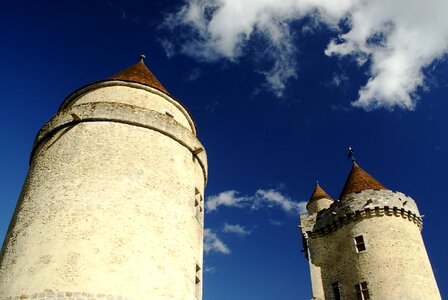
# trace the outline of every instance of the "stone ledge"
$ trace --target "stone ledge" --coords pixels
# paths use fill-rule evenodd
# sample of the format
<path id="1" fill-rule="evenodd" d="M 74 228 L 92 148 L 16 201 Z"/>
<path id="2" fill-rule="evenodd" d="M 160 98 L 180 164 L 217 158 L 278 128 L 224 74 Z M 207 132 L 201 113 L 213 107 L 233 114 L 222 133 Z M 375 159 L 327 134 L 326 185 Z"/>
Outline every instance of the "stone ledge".
<path id="1" fill-rule="evenodd" d="M 68 107 L 58 113 L 44 125 L 38 133 L 34 143 L 31 155 L 31 161 L 38 147 L 61 129 L 71 126 L 75 126 L 79 123 L 84 122 L 113 122 L 146 128 L 152 130 L 159 132 L 171 138 L 185 147 L 197 158 L 203 172 L 205 182 L 207 182 L 207 159 L 205 150 L 199 151 L 197 149 L 204 149 L 204 147 L 193 133 L 172 119 L 165 116 L 165 115 L 155 111 L 126 104 L 110 102 L 97 102 L 93 103 L 86 103 Z M 72 116 L 75 115 L 76 119 Z"/>

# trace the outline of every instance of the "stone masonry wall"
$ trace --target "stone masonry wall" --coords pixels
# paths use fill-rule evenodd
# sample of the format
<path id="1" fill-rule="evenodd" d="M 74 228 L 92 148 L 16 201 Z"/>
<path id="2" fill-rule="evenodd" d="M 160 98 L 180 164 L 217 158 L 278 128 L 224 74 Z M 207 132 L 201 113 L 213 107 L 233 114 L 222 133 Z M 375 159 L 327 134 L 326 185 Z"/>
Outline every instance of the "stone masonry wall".
<path id="1" fill-rule="evenodd" d="M 167 101 L 168 110 L 180 109 L 171 117 L 160 111 L 163 101 L 153 101 L 158 105 L 152 109 L 150 100 L 146 107 L 136 106 L 132 95 L 142 96 L 140 92 L 128 95 L 129 86 L 121 85 L 117 88 L 104 90 L 100 100 L 115 99 L 120 102 L 102 101 L 84 94 L 68 105 L 43 127 L 36 140 L 29 171 L 0 256 L 0 299 L 109 299 L 132 299 L 171 300 L 201 299 L 200 288 L 196 280 L 202 271 L 202 254 L 203 224 L 197 214 L 195 198 L 203 195 L 207 174 L 207 161 L 205 152 L 183 110 Z M 152 91 L 142 88 L 146 94 Z M 89 98 L 82 100 L 83 95 Z"/>

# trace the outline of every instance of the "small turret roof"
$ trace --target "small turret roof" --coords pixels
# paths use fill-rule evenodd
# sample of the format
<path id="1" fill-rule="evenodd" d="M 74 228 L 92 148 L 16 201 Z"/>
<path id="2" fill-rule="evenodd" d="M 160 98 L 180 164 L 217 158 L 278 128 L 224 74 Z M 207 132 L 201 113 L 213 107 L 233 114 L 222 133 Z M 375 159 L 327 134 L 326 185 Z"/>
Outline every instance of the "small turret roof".
<path id="1" fill-rule="evenodd" d="M 383 185 L 369 174 L 363 169 L 354 161 L 352 168 L 341 193 L 339 199 L 343 199 L 346 196 L 352 193 L 359 192 L 370 189 L 374 189 L 387 190 Z"/>
<path id="2" fill-rule="evenodd" d="M 309 202 L 318 200 L 324 198 L 330 199 L 333 200 L 325 190 L 320 186 L 318 182 L 316 182 L 316 185 L 314 190 L 309 200 Z"/>
<path id="3" fill-rule="evenodd" d="M 165 88 L 160 82 L 152 73 L 147 67 L 144 62 L 144 56 L 141 56 L 141 60 L 137 63 L 107 79 L 112 80 L 120 80 L 136 82 L 142 84 L 155 88 L 167 94 L 169 94 Z"/>
<path id="4" fill-rule="evenodd" d="M 308 212 L 313 213 L 317 212 L 329 206 L 330 206 L 330 204 L 334 202 L 334 201 L 325 190 L 321 188 L 318 182 L 316 182 L 316 185 L 314 190 L 306 206 Z M 322 201 L 320 201 L 322 199 L 326 199 Z"/>

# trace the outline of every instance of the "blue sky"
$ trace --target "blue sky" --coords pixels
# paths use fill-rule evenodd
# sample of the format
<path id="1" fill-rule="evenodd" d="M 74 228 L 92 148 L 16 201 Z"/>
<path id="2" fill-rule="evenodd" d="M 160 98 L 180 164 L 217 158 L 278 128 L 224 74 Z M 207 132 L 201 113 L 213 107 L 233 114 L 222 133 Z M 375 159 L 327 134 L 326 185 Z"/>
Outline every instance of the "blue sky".
<path id="1" fill-rule="evenodd" d="M 147 54 L 147 65 L 170 92 L 188 108 L 197 123 L 199 137 L 208 152 L 210 177 L 206 191 L 206 243 L 204 285 L 204 299 L 221 300 L 273 299 L 282 300 L 311 298 L 307 263 L 302 254 L 297 212 L 312 192 L 316 180 L 335 198 L 339 195 L 351 166 L 346 157 L 348 145 L 355 149 L 359 164 L 388 188 L 406 193 L 416 200 L 420 210 L 425 215 L 423 235 L 442 296 L 447 297 L 448 261 L 446 255 L 445 195 L 448 140 L 447 63 L 448 40 L 447 5 L 444 1 L 432 0 L 423 5 L 418 1 L 398 1 L 341 1 L 335 6 L 319 0 L 281 1 L 190 0 L 186 1 L 89 1 L 11 1 L 2 5 L 1 16 L 0 78 L 2 113 L 0 128 L 2 138 L 0 161 L 0 236 L 4 236 L 28 169 L 28 160 L 35 133 L 54 114 L 66 95 L 81 86 L 110 76 L 138 61 L 139 53 Z"/>

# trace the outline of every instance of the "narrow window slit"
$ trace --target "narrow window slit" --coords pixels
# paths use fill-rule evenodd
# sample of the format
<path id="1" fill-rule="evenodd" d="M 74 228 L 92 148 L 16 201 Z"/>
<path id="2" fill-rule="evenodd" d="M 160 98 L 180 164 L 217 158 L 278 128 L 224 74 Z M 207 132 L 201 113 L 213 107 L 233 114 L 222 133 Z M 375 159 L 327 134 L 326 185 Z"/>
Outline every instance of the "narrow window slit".
<path id="1" fill-rule="evenodd" d="M 340 289 L 340 287 L 339 282 L 335 282 L 333 283 L 332 284 L 332 288 L 333 292 L 334 300 L 341 300 Z"/>
<path id="2" fill-rule="evenodd" d="M 202 275 L 201 268 L 198 263 L 197 265 L 196 263 L 196 267 L 195 269 L 196 273 L 195 280 L 195 285 L 196 299 L 201 299 L 202 297 L 202 286 L 201 279 Z"/>
<path id="3" fill-rule="evenodd" d="M 356 294 L 357 296 L 357 300 L 366 300 L 370 299 L 370 297 L 367 282 L 362 282 L 360 283 L 355 285 Z"/>
<path id="4" fill-rule="evenodd" d="M 354 240 L 357 252 L 359 253 L 360 252 L 366 251 L 366 245 L 364 239 L 362 235 L 361 235 L 354 237 Z"/>
<path id="5" fill-rule="evenodd" d="M 195 193 L 194 200 L 195 213 L 197 220 L 201 223 L 199 224 L 203 224 L 203 199 L 201 194 L 197 187 L 196 189 L 195 187 Z"/>

